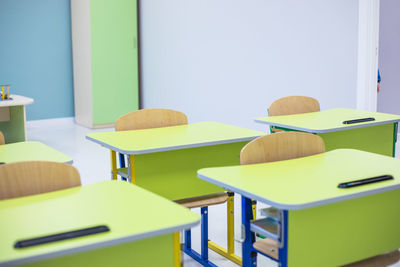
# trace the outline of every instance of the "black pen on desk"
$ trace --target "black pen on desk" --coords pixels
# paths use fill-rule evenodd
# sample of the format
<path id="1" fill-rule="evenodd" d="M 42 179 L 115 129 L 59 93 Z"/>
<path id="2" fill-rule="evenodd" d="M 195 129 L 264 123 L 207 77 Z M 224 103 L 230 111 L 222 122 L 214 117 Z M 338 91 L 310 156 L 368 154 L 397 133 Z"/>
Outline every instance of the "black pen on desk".
<path id="1" fill-rule="evenodd" d="M 357 180 L 341 183 L 338 186 L 338 188 L 343 188 L 341 189 L 347 188 L 364 185 L 383 181 L 390 180 L 394 179 L 392 175 L 380 175 L 382 176 L 378 176 L 364 179 Z"/>
<path id="2" fill-rule="evenodd" d="M 349 120 L 343 121 L 343 124 L 353 124 L 362 122 L 375 121 L 375 118 L 371 117 L 367 117 L 369 118 L 364 118 Z"/>

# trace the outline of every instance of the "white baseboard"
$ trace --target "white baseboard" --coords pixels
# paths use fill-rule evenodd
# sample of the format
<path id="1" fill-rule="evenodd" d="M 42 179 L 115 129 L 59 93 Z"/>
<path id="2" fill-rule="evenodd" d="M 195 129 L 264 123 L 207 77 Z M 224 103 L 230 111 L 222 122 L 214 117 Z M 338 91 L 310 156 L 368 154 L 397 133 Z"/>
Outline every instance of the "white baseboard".
<path id="1" fill-rule="evenodd" d="M 65 117 L 63 118 L 58 118 L 39 120 L 31 120 L 26 122 L 26 126 L 27 130 L 32 130 L 40 128 L 46 128 L 71 126 L 75 124 L 74 117 Z"/>

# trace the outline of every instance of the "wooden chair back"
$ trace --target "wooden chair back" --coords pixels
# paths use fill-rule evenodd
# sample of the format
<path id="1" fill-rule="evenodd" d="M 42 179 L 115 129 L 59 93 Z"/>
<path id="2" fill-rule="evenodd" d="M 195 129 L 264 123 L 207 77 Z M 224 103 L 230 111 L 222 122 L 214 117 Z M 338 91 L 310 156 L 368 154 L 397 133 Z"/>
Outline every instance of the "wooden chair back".
<path id="1" fill-rule="evenodd" d="M 298 132 L 281 132 L 267 135 L 254 139 L 242 148 L 240 155 L 240 164 L 244 165 L 249 164 L 261 163 L 285 160 L 317 154 L 325 152 L 325 145 L 323 139 L 319 136 L 310 133 Z"/>
<path id="2" fill-rule="evenodd" d="M 26 161 L 0 165 L 0 200 L 25 196 L 43 193 L 79 186 L 81 185 L 80 176 L 76 168 L 70 165 L 56 162 L 40 161 Z"/>
<path id="3" fill-rule="evenodd" d="M 276 100 L 271 104 L 268 110 L 269 116 L 274 116 L 287 115 L 304 113 L 320 111 L 320 106 L 319 102 L 315 99 L 311 97 L 301 96 L 288 96 Z"/>
<path id="4" fill-rule="evenodd" d="M 0 130 L 0 145 L 1 145 L 5 144 L 5 139 L 3 134 Z"/>
<path id="5" fill-rule="evenodd" d="M 126 114 L 122 116 L 116 121 L 115 128 L 116 131 L 121 131 L 143 129 L 165 127 L 170 126 L 183 125 L 188 123 L 187 116 L 183 113 L 178 111 L 167 109 L 142 109 L 140 110 L 134 111 Z"/>

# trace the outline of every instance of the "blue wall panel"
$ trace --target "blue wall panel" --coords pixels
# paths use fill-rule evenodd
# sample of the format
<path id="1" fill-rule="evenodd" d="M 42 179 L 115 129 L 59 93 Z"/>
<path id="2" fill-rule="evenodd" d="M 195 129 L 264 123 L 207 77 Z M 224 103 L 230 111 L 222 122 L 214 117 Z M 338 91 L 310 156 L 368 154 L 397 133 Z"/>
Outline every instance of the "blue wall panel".
<path id="1" fill-rule="evenodd" d="M 69 117 L 74 115 L 73 96 L 72 51 L 70 16 L 70 7 L 69 0 L 0 0 L 0 83 L 11 83 L 11 93 L 22 95 L 34 98 L 34 104 L 27 106 L 27 119 L 32 120 L 62 117 Z"/>

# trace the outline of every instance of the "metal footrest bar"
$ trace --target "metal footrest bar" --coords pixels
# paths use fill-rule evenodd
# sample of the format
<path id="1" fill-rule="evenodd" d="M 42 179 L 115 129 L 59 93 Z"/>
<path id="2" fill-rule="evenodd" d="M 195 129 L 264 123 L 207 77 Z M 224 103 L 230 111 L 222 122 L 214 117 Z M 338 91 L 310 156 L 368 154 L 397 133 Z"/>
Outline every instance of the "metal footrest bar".
<path id="1" fill-rule="evenodd" d="M 234 239 L 234 193 L 232 192 L 228 192 L 227 209 L 227 249 L 224 248 L 211 241 L 208 241 L 208 247 L 215 252 L 224 257 L 239 265 L 240 267 L 242 264 L 242 258 L 238 256 L 235 254 Z"/>
<path id="2" fill-rule="evenodd" d="M 191 248 L 191 230 L 186 230 L 185 233 L 185 242 L 183 247 L 183 251 L 189 256 L 204 266 L 211 267 L 215 267 L 217 266 L 210 261 L 209 262 L 208 255 L 208 207 L 202 207 L 201 210 L 201 254 L 198 253 Z"/>
<path id="3" fill-rule="evenodd" d="M 240 266 L 242 266 L 242 258 L 233 253 L 228 253 L 227 249 L 226 249 L 211 241 L 208 241 L 208 247 L 215 252 L 224 257 L 239 265 Z"/>
<path id="4" fill-rule="evenodd" d="M 187 255 L 191 257 L 198 262 L 204 266 L 209 267 L 216 267 L 218 266 L 214 264 L 208 260 L 206 260 L 202 259 L 201 255 L 192 249 L 188 249 L 184 248 L 184 251 Z"/>

